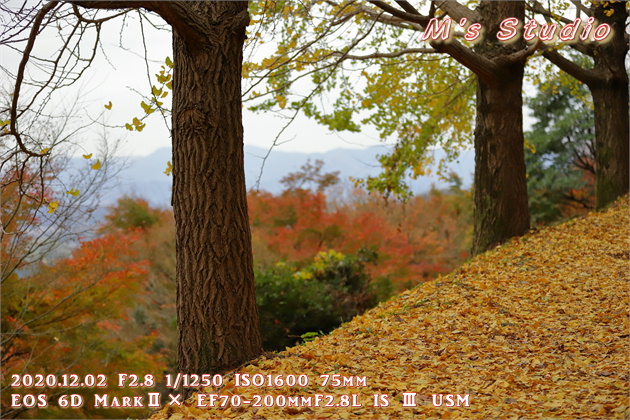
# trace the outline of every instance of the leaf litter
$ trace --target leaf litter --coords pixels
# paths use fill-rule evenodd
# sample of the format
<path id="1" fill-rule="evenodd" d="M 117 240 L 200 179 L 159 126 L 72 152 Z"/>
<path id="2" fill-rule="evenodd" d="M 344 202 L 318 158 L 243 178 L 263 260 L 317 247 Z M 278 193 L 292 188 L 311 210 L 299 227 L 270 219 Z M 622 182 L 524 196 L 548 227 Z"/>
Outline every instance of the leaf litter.
<path id="1" fill-rule="evenodd" d="M 223 386 L 203 388 L 200 393 L 224 395 L 231 398 L 223 407 L 218 399 L 213 407 L 199 407 L 196 393 L 181 406 L 165 407 L 153 415 L 154 419 L 233 418 L 247 419 L 330 418 L 405 419 L 418 418 L 629 418 L 629 250 L 629 209 L 626 197 L 607 210 L 528 234 L 473 259 L 454 272 L 405 292 L 353 319 L 328 335 L 277 354 L 266 354 L 237 370 L 225 374 Z M 291 375 L 308 375 L 309 386 L 235 386 L 235 374 L 276 378 Z M 322 386 L 324 375 L 335 375 L 345 387 Z M 313 405 L 316 394 L 325 395 L 319 406 L 303 406 L 310 396 Z M 388 406 L 375 406 L 375 395 L 387 395 Z M 242 402 L 240 407 L 231 406 L 230 402 Z M 455 395 L 450 403 L 446 394 Z M 462 398 L 467 394 L 469 407 Z M 348 401 L 362 405 L 353 407 Z"/>

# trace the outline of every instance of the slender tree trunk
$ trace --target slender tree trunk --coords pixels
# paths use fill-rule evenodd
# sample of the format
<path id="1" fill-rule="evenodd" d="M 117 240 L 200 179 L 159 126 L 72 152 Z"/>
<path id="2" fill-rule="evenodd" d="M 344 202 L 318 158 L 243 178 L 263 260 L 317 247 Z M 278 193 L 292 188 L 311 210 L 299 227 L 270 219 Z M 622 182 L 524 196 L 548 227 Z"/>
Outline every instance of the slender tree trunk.
<path id="1" fill-rule="evenodd" d="M 524 157 L 524 141 L 522 125 L 522 80 L 524 72 L 525 58 L 515 62 L 506 60 L 499 70 L 490 78 L 477 77 L 477 112 L 475 134 L 474 218 L 473 255 L 486 251 L 512 237 L 523 235 L 529 230 L 530 218 L 527 195 L 526 176 Z M 500 64 L 502 56 L 507 56 L 526 47 L 522 41 L 506 45 L 497 41 L 496 36 L 501 21 L 508 17 L 515 17 L 523 21 L 524 15 L 524 2 L 482 2 L 478 10 L 483 16 L 485 27 L 489 29 L 485 39 L 475 48 L 476 52 Z"/>
<path id="2" fill-rule="evenodd" d="M 605 22 L 611 25 L 613 29 L 612 39 L 598 46 L 594 59 L 594 69 L 599 76 L 596 81 L 589 84 L 593 99 L 595 111 L 596 145 L 596 205 L 599 210 L 630 191 L 629 180 L 630 176 L 629 167 L 630 162 L 629 147 L 630 142 L 629 97 L 629 80 L 625 65 L 625 59 L 628 47 L 625 37 L 625 26 L 628 13 L 625 2 L 594 4 L 594 17 L 600 22 Z M 614 11 L 609 17 L 605 12 Z"/>
<path id="3" fill-rule="evenodd" d="M 177 269 L 178 365 L 181 373 L 212 374 L 234 368 L 259 354 L 261 349 L 258 315 L 255 297 L 252 250 L 245 188 L 241 94 L 242 51 L 248 18 L 246 1 L 181 2 L 180 7 L 190 9 L 203 23 L 200 40 L 188 43 L 179 31 L 174 31 L 173 168 L 173 204 L 176 226 Z"/>

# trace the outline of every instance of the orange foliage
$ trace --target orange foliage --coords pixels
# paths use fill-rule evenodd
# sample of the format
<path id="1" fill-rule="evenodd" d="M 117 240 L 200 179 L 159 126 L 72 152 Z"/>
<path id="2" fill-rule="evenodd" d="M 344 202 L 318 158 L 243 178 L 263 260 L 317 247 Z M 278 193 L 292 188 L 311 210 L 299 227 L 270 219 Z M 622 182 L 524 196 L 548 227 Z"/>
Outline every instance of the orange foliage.
<path id="1" fill-rule="evenodd" d="M 427 198 L 415 197 L 406 203 L 384 202 L 382 198 L 372 197 L 357 189 L 351 199 L 336 205 L 330 205 L 323 193 L 300 189 L 286 191 L 277 196 L 264 192 L 251 193 L 248 199 L 255 259 L 258 264 L 268 266 L 280 260 L 307 263 L 320 251 L 334 249 L 345 254 L 353 254 L 362 248 L 376 248 L 379 256 L 378 264 L 369 268 L 372 277 L 389 277 L 399 289 L 405 288 L 447 272 L 457 266 L 468 256 L 469 226 L 466 217 L 470 213 L 465 194 L 444 194 L 434 191 Z"/>
<path id="2" fill-rule="evenodd" d="M 123 235 L 107 235 L 81 243 L 72 256 L 48 266 L 40 264 L 35 272 L 22 278 L 11 278 L 3 284 L 2 303 L 2 323 L 3 339 L 2 366 L 3 388 L 11 379 L 11 374 L 76 374 L 82 376 L 88 374 L 107 374 L 110 388 L 102 391 L 115 395 L 121 392 L 116 386 L 114 374 L 121 372 L 162 374 L 165 365 L 160 355 L 147 352 L 156 338 L 153 332 L 143 335 L 129 334 L 128 310 L 146 287 L 148 265 L 146 261 L 137 261 L 133 245 L 138 239 L 137 232 Z M 71 410 L 59 411 L 53 405 L 36 415 L 41 416 L 61 415 L 65 418 L 86 416 L 86 411 Z M 90 388 L 73 389 L 73 393 L 84 393 L 87 399 L 83 410 L 89 410 L 93 392 Z M 29 393 L 28 389 L 13 389 L 3 394 L 2 402 L 5 410 L 11 393 Z M 52 394 L 57 390 L 39 389 L 38 392 Z M 98 415 L 108 415 L 101 408 Z M 119 416 L 120 412 L 115 410 L 112 415 Z"/>

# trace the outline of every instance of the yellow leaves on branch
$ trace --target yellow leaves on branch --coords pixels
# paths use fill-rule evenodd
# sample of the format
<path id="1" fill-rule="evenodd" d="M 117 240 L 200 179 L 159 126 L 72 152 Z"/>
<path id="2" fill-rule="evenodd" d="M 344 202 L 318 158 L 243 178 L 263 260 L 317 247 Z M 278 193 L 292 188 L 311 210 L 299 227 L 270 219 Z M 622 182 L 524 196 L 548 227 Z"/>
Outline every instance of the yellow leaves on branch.
<path id="1" fill-rule="evenodd" d="M 156 110 L 151 107 L 151 106 L 147 104 L 143 101 L 142 101 L 140 105 L 147 115 L 148 115 L 154 112 Z"/>
<path id="2" fill-rule="evenodd" d="M 80 195 L 80 191 L 73 188 L 65 193 L 76 197 Z"/>
<path id="3" fill-rule="evenodd" d="M 100 169 L 102 165 L 100 159 L 90 167 L 94 170 L 98 170 Z"/>
<path id="4" fill-rule="evenodd" d="M 604 213 L 596 213 L 524 236 L 479 256 L 452 273 L 416 287 L 357 317 L 330 334 L 277 354 L 263 356 L 246 366 L 225 375 L 222 388 L 206 387 L 203 391 L 251 401 L 255 395 L 275 401 L 288 401 L 288 397 L 311 398 L 318 394 L 331 395 L 336 403 L 344 396 L 355 394 L 360 406 L 342 405 L 301 407 L 273 405 L 257 407 L 196 407 L 196 394 L 185 405 L 164 407 L 153 418 L 341 418 L 391 418 L 406 419 L 429 418 L 628 418 L 630 414 L 628 400 L 630 355 L 628 351 L 630 292 L 628 288 L 630 265 L 628 235 L 630 221 L 627 195 Z M 308 375 L 308 386 L 235 386 L 235 373 L 268 377 Z M 432 394 L 468 395 L 470 406 L 432 405 Z M 342 378 L 366 378 L 366 384 L 347 381 L 339 387 L 322 386 L 322 375 L 338 375 Z M 374 395 L 385 395 L 388 406 L 374 405 Z M 413 393 L 413 405 L 404 406 L 404 393 Z"/>
<path id="5" fill-rule="evenodd" d="M 104 106 L 107 110 L 111 110 L 113 105 L 111 101 L 109 101 L 109 103 L 104 105 Z"/>

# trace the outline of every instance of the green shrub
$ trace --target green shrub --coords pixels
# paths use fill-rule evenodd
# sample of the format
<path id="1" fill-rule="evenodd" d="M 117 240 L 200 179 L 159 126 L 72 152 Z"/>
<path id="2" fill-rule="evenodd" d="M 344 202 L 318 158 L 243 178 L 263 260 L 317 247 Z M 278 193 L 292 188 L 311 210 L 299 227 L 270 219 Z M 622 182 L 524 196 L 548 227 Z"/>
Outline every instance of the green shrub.
<path id="1" fill-rule="evenodd" d="M 301 341 L 303 335 L 310 332 L 320 331 L 328 333 L 344 322 L 372 307 L 390 295 L 392 290 L 391 282 L 386 279 L 373 283 L 365 269 L 366 263 L 375 263 L 378 254 L 372 250 L 361 250 L 355 255 L 345 255 L 331 250 L 317 255 L 313 263 L 299 270 L 292 266 L 284 263 L 278 263 L 274 268 L 256 272 L 256 291 L 260 317 L 263 346 L 266 350 L 282 350 Z"/>

